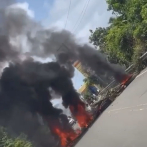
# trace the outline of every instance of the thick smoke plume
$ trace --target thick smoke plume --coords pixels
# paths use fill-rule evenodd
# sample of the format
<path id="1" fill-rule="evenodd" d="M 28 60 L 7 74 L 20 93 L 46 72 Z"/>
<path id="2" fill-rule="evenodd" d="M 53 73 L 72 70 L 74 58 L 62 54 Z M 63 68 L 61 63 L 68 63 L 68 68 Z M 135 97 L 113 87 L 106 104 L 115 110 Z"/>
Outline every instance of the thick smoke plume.
<path id="1" fill-rule="evenodd" d="M 20 132 L 26 133 L 31 140 L 37 142 L 36 147 L 42 147 L 53 146 L 53 138 L 49 137 L 50 133 L 42 131 L 45 128 L 38 122 L 38 115 L 43 117 L 43 124 L 49 125 L 49 127 L 53 126 L 56 122 L 62 129 L 70 131 L 71 130 L 66 116 L 62 114 L 62 110 L 53 107 L 50 101 L 52 98 L 48 88 L 52 88 L 57 94 L 62 96 L 63 104 L 66 108 L 72 106 L 73 113 L 77 115 L 78 103 L 82 106 L 84 104 L 80 101 L 79 97 L 74 88 L 71 79 L 74 74 L 74 70 L 72 63 L 77 60 L 81 61 L 84 66 L 89 68 L 96 74 L 101 74 L 106 72 L 112 75 L 116 80 L 120 81 L 124 77 L 125 73 L 108 62 L 103 55 L 88 45 L 79 45 L 73 34 L 65 30 L 60 31 L 55 28 L 45 29 L 38 23 L 33 20 L 33 16 L 26 10 L 22 8 L 21 4 L 17 4 L 10 0 L 0 0 L 1 5 L 0 8 L 0 67 L 4 67 L 4 64 L 9 63 L 7 67 L 3 70 L 0 81 L 0 125 L 6 126 L 10 132 L 12 134 L 17 136 Z M 56 62 L 45 63 L 35 62 L 31 56 L 35 56 L 43 58 L 54 57 L 56 58 Z"/>
<path id="2" fill-rule="evenodd" d="M 52 129 L 56 122 L 59 127 L 61 125 L 63 129 L 71 131 L 71 128 L 68 123 L 66 116 L 62 114 L 62 110 L 54 108 L 50 102 L 51 96 L 49 92 L 49 88 L 51 88 L 55 91 L 62 96 L 64 106 L 67 107 L 72 104 L 76 107 L 77 103 L 74 103 L 75 97 L 77 98 L 78 94 L 74 90 L 70 77 L 71 78 L 70 74 L 64 67 L 60 66 L 57 62 L 43 63 L 33 61 L 33 59 L 28 59 L 20 63 L 13 63 L 8 66 L 10 67 L 5 68 L 2 75 L 0 83 L 1 84 L 0 107 L 0 124 L 4 126 L 10 126 L 14 128 L 9 129 L 14 131 L 15 128 L 15 133 L 24 132 L 31 137 L 33 132 L 32 133 L 32 129 L 39 128 L 39 124 L 40 123 L 36 124 L 36 116 L 37 114 L 41 115 L 45 122 L 48 122 L 48 124 Z M 29 126 L 23 125 L 23 127 L 17 122 L 22 123 L 26 121 L 30 124 Z M 15 111 L 14 116 L 13 114 L 14 110 L 20 109 L 21 108 L 20 112 Z M 17 123 L 11 120 L 11 118 L 15 119 Z M 61 122 L 59 126 L 60 120 Z M 31 127 L 31 129 L 27 128 Z"/>
<path id="3" fill-rule="evenodd" d="M 30 55 L 38 56 L 44 58 L 50 57 L 52 56 L 56 56 L 59 62 L 64 64 L 68 66 L 67 67 L 71 68 L 71 66 L 69 66 L 69 61 L 74 60 L 79 60 L 82 62 L 83 66 L 88 67 L 97 74 L 106 73 L 108 73 L 112 75 L 116 80 L 120 81 L 122 76 L 124 76 L 125 73 L 119 68 L 109 63 L 101 53 L 90 46 L 85 44 L 86 45 L 79 45 L 74 35 L 67 31 L 66 30 L 58 31 L 55 28 L 45 29 L 39 24 L 38 24 L 30 17 L 26 11 L 19 7 L 15 5 L 10 5 L 12 6 L 7 7 L 3 13 L 3 22 L 5 27 L 3 29 L 2 27 L 5 36 L 5 45 L 2 45 L 2 47 L 1 51 L 3 55 L 0 60 L 2 60 L 2 58 L 7 59 L 11 58 L 13 59 L 15 55 L 18 55 L 27 52 L 29 56 Z M 4 48 L 7 48 L 7 52 L 3 52 Z M 64 41 L 66 45 L 63 44 Z M 11 43 L 11 46 L 8 44 Z M 3 37 L 0 39 L 4 39 Z M 8 41 L 9 39 L 9 43 L 7 43 Z M 73 73 L 73 70 L 69 70 L 72 71 Z M 2 43 L 4 42 L 3 40 Z"/>

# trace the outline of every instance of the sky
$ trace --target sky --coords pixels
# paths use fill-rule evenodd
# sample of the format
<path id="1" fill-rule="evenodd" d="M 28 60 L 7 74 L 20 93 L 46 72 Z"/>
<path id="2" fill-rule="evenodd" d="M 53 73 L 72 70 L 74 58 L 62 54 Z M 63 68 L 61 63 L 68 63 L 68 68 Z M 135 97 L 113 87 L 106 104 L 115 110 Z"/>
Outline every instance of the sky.
<path id="1" fill-rule="evenodd" d="M 66 110 L 62 104 L 62 99 L 61 98 L 59 99 L 55 99 L 51 100 L 51 102 L 53 105 L 53 107 L 60 109 L 64 110 L 63 111 L 63 115 L 64 114 L 68 116 L 71 116 L 71 113 L 68 107 Z"/>
<path id="2" fill-rule="evenodd" d="M 22 3 L 24 3 L 25 7 L 30 10 L 31 15 L 33 15 L 34 19 L 39 22 L 45 27 L 48 28 L 52 26 L 55 26 L 61 29 L 66 29 L 74 33 L 80 42 L 89 43 L 88 39 L 90 34 L 89 30 L 91 29 L 94 30 L 98 27 L 104 27 L 108 26 L 108 22 L 111 15 L 111 14 L 112 13 L 107 11 L 107 5 L 105 0 L 54 0 L 17 0 L 17 2 Z M 75 75 L 73 79 L 73 82 L 76 89 L 78 89 L 82 86 L 84 77 L 83 78 L 82 74 L 75 70 Z M 67 18 L 67 14 L 69 14 L 68 19 Z M 68 11 L 69 9 L 69 13 L 67 13 Z M 70 10 L 69 8 L 70 5 Z"/>

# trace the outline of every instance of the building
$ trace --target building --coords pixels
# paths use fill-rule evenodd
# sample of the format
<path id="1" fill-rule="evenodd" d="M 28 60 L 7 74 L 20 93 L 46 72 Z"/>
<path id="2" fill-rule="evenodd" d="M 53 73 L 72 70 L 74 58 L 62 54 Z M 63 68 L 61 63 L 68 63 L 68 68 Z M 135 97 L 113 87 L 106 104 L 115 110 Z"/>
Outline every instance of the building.
<path id="1" fill-rule="evenodd" d="M 86 92 L 87 88 L 86 84 L 84 83 L 80 88 L 78 91 L 78 93 L 83 94 Z"/>
<path id="2" fill-rule="evenodd" d="M 88 69 L 84 70 L 84 68 L 82 66 L 81 62 L 78 60 L 75 61 L 71 59 L 70 61 L 75 68 L 82 74 L 85 78 L 89 76 L 88 71 L 87 73 Z M 70 51 L 69 50 L 69 49 L 64 43 L 58 50 L 57 52 L 61 54 L 62 53 Z M 89 89 L 89 87 L 86 87 L 88 86 L 84 83 L 78 91 L 79 93 L 84 94 L 85 93 L 87 89 Z"/>
<path id="3" fill-rule="evenodd" d="M 74 62 L 73 65 L 78 71 L 82 73 L 84 77 L 88 77 L 89 76 L 84 70 L 80 61 L 78 61 L 78 60 Z"/>
<path id="4" fill-rule="evenodd" d="M 78 91 L 80 94 L 83 94 L 88 90 L 93 94 L 97 95 L 98 94 L 98 90 L 96 89 L 98 89 L 96 85 L 92 85 L 88 87 L 87 86 L 85 82 L 80 88 Z M 73 65 L 78 71 L 82 73 L 84 77 L 88 77 L 89 76 L 87 72 L 85 72 L 80 61 L 79 62 L 78 60 L 74 62 Z"/>

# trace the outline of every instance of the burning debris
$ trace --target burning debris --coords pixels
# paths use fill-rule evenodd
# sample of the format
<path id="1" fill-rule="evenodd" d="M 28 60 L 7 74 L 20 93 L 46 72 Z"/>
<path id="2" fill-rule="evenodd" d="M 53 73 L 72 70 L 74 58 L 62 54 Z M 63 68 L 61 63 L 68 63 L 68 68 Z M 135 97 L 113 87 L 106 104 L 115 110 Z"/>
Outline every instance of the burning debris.
<path id="1" fill-rule="evenodd" d="M 62 96 L 64 106 L 72 108 L 71 111 L 77 120 L 81 127 L 86 127 L 91 119 L 89 115 L 86 112 L 84 108 L 84 103 L 79 99 L 78 95 L 74 89 L 70 77 L 70 75 L 66 69 L 58 64 L 57 62 L 43 63 L 36 62 L 32 60 L 26 60 L 20 63 L 13 63 L 8 66 L 10 67 L 5 68 L 2 75 L 0 83 L 1 83 L 1 96 L 0 105 L 1 109 L 5 115 L 4 116 L 16 107 L 21 105 L 28 109 L 33 115 L 39 113 L 43 119 L 48 125 L 51 130 L 52 134 L 56 135 L 61 141 L 61 146 L 66 146 L 66 142 L 72 141 L 78 136 L 74 131 L 69 124 L 67 116 L 62 114 L 62 110 L 54 108 L 50 102 L 51 98 L 48 88 L 50 87 Z M 67 87 L 63 86 L 66 85 Z"/>
<path id="2" fill-rule="evenodd" d="M 50 93 L 49 88 L 52 88 L 56 93 L 62 97 L 64 107 L 67 108 L 69 107 L 73 116 L 78 122 L 81 128 L 87 127 L 94 118 L 86 112 L 84 103 L 80 99 L 73 86 L 71 79 L 74 74 L 74 69 L 71 61 L 79 60 L 85 67 L 89 67 L 95 74 L 110 73 L 119 83 L 126 75 L 126 73 L 116 66 L 109 63 L 101 53 L 88 45 L 79 45 L 73 35 L 69 32 L 65 30 L 57 31 L 54 29 L 45 29 L 39 24 L 34 21 L 28 14 L 26 10 L 13 2 L 9 3 L 9 0 L 7 0 L 9 5 L 6 2 L 4 7 L 0 7 L 0 58 L 0 62 L 6 62 L 10 64 L 3 70 L 0 81 L 0 124 L 9 128 L 12 124 L 10 120 L 12 120 L 15 127 L 11 127 L 11 132 L 16 135 L 21 132 L 24 132 L 34 141 L 33 135 L 41 132 L 38 131 L 41 127 L 37 120 L 38 113 L 43 119 L 43 123 L 48 125 L 55 138 L 60 139 L 60 145 L 64 147 L 70 142 L 76 139 L 78 135 L 71 127 L 68 122 L 67 116 L 62 114 L 62 110 L 54 108 L 50 100 L 53 98 Z M 56 62 L 42 63 L 34 61 L 32 56 L 41 57 L 41 58 L 56 57 Z M 38 147 L 45 147 L 50 146 L 48 138 L 44 141 L 40 139 L 36 136 L 36 141 L 40 141 Z M 19 110 L 24 109 L 18 116 L 16 111 L 12 114 L 16 108 Z M 24 129 L 23 127 L 25 122 L 30 124 Z M 14 116 L 18 118 L 15 126 Z M 66 40 L 67 46 L 61 44 Z M 24 117 L 29 115 L 25 112 L 28 112 L 30 117 Z M 31 127 L 33 123 L 35 127 Z M 18 123 L 22 121 L 22 124 Z"/>
<path id="3" fill-rule="evenodd" d="M 133 76 L 133 75 L 130 74 L 130 75 L 125 76 L 122 81 L 121 84 L 122 85 L 126 85 L 127 86 L 129 81 L 130 81 Z"/>
<path id="4" fill-rule="evenodd" d="M 87 128 L 90 123 L 93 119 L 92 116 L 85 111 L 85 104 L 84 103 L 79 101 L 76 106 L 75 108 L 73 105 L 70 105 L 69 107 L 71 111 L 71 112 L 76 119 L 77 119 L 79 124 L 81 128 L 85 128 L 83 127 Z"/>
<path id="5" fill-rule="evenodd" d="M 57 138 L 57 136 L 60 140 L 60 145 L 63 147 L 64 147 L 70 142 L 71 142 L 77 138 L 78 136 L 71 127 L 68 121 L 67 116 L 63 115 L 60 115 L 60 119 L 59 117 L 57 118 L 51 118 L 51 119 L 47 121 L 50 129 L 51 129 L 52 134 L 56 136 L 54 137 Z"/>

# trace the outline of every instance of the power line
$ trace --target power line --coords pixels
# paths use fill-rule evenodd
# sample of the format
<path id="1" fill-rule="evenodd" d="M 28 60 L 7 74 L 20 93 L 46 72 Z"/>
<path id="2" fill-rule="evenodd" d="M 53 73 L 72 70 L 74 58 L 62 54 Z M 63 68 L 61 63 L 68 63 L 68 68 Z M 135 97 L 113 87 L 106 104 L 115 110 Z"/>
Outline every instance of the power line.
<path id="1" fill-rule="evenodd" d="M 73 33 L 74 33 L 82 21 L 87 9 L 89 4 L 91 0 L 87 0 L 87 1 L 84 6 L 82 12 L 81 10 L 81 14 L 78 19 L 73 28 Z M 64 30 L 66 27 L 69 15 L 69 13 L 71 5 L 71 0 L 70 0 L 69 7 L 66 20 Z M 66 46 L 65 43 L 65 41 L 69 40 L 68 39 L 67 37 L 67 39 L 63 41 L 63 43 L 59 46 L 58 50 L 60 50 L 60 49 L 63 45 Z M 79 76 L 79 73 L 78 74 Z"/>
<path id="2" fill-rule="evenodd" d="M 82 12 L 81 10 L 81 14 L 75 24 L 73 28 L 73 32 L 71 33 L 74 33 L 80 24 L 85 14 L 89 4 L 91 0 L 87 0 L 84 6 Z M 65 47 L 65 43 L 68 39 L 69 38 L 65 39 L 61 45 L 59 46 L 58 50 L 60 50 L 60 48 L 64 45 Z M 71 1 L 71 0 L 70 0 L 69 9 L 70 11 Z M 69 14 L 69 10 L 68 13 L 67 18 L 68 18 Z M 79 24 L 78 22 L 79 20 Z M 67 23 L 67 22 L 66 21 L 66 23 Z M 77 24 L 78 24 L 78 25 L 77 26 Z M 68 20 L 68 19 L 67 19 L 67 20 Z"/>
<path id="3" fill-rule="evenodd" d="M 78 23 L 79 22 L 82 15 L 85 9 L 87 2 L 88 1 L 86 1 L 82 10 L 75 24 L 73 28 L 74 31 Z"/>
<path id="4" fill-rule="evenodd" d="M 82 21 L 84 16 L 85 15 L 89 4 L 91 0 L 87 0 L 84 7 L 83 6 L 83 11 L 81 13 L 81 20 L 79 16 L 79 24 L 78 21 L 77 22 L 77 26 L 75 23 L 75 27 L 73 33 L 74 33 Z"/>
<path id="5" fill-rule="evenodd" d="M 65 29 L 67 25 L 69 14 L 71 6 L 71 0 L 69 1 L 69 5 L 67 15 L 64 28 Z"/>

